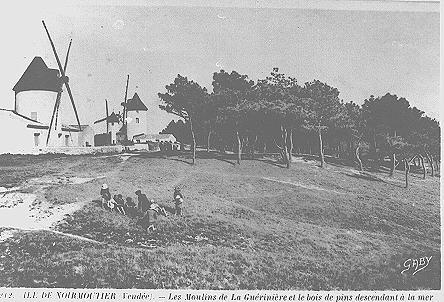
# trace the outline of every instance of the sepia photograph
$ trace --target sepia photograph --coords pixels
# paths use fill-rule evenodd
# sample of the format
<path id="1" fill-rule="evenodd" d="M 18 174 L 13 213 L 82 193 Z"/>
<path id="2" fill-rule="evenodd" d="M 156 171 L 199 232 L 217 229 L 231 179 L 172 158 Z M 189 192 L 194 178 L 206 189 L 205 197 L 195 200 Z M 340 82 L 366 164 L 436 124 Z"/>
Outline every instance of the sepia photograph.
<path id="1" fill-rule="evenodd" d="M 158 301 L 189 301 L 216 300 L 216 295 L 205 294 L 207 290 L 256 291 L 226 300 L 285 301 L 278 296 L 260 296 L 257 291 L 389 291 L 441 291 L 440 120 L 440 1 L 342 0 L 297 1 L 277 0 L 207 1 L 107 0 L 103 1 L 9 1 L 1 4 L 0 31 L 2 38 L 0 96 L 0 299 L 11 288 L 74 290 L 59 297 L 59 302 L 75 299 L 149 300 L 144 294 L 120 296 L 76 296 L 75 289 L 124 289 L 199 290 L 197 296 L 165 296 Z M 404 301 L 384 294 L 377 296 L 361 296 L 354 301 Z M 442 301 L 422 296 L 414 301 Z M 352 301 L 344 297 L 329 301 Z M 31 291 L 24 298 L 33 299 Z"/>

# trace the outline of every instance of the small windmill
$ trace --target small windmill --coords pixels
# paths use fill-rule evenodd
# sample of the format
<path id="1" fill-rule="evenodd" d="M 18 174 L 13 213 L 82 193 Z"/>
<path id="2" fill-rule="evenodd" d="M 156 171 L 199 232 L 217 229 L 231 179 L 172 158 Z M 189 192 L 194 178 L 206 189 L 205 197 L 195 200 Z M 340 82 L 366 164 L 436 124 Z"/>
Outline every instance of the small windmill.
<path id="1" fill-rule="evenodd" d="M 69 79 L 65 74 L 67 66 L 69 53 L 72 42 L 72 38 L 70 41 L 65 59 L 65 63 L 63 67 L 60 60 L 48 30 L 44 21 L 42 20 L 43 25 L 47 34 L 49 40 L 54 54 L 59 68 L 60 74 L 61 74 L 60 79 L 65 86 L 71 101 L 72 106 L 74 110 L 75 115 L 78 125 L 80 131 L 81 127 L 77 111 L 69 84 Z M 57 126 L 58 113 L 61 99 L 62 90 L 61 88 L 57 95 L 56 100 L 54 106 L 53 113 L 51 117 L 46 144 L 48 145 L 52 128 L 53 123 L 55 117 L 55 128 Z"/>

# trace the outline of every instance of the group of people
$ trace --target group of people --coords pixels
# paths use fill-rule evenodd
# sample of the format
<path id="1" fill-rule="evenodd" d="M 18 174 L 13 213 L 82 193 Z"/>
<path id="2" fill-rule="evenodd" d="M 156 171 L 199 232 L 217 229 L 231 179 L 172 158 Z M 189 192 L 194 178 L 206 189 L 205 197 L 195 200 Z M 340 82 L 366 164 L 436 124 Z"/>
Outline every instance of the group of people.
<path id="1" fill-rule="evenodd" d="M 137 190 L 135 193 L 137 197 L 137 205 L 130 196 L 124 200 L 122 194 L 111 195 L 109 188 L 107 184 L 103 184 L 100 191 L 102 208 L 111 211 L 115 211 L 123 215 L 127 215 L 132 218 L 142 217 L 140 223 L 144 229 L 150 230 L 154 231 L 156 229 L 157 215 L 168 216 L 167 211 L 152 199 L 148 200 L 147 196 L 140 191 L 142 190 Z M 178 216 L 182 216 L 183 196 L 180 187 L 175 187 L 173 197 L 175 208 L 174 214 Z"/>

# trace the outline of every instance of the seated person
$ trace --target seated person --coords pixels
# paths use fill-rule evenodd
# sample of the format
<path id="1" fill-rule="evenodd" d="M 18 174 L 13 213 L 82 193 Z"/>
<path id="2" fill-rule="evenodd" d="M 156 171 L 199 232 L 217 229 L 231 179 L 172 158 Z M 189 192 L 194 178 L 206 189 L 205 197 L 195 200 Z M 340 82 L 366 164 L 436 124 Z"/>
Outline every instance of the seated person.
<path id="1" fill-rule="evenodd" d="M 133 201 L 131 197 L 127 197 L 126 199 L 125 206 L 129 216 L 133 218 L 137 216 L 137 210 L 136 205 Z"/>
<path id="2" fill-rule="evenodd" d="M 154 202 L 155 201 L 151 199 L 150 202 L 151 203 L 150 208 L 151 208 L 155 211 L 156 211 L 157 214 L 162 215 L 166 217 L 167 215 L 167 213 L 164 207 L 162 207 L 158 204 Z"/>
<path id="3" fill-rule="evenodd" d="M 150 205 L 150 203 L 146 195 L 141 192 L 141 190 L 138 190 L 134 193 L 137 195 L 138 201 L 138 210 L 144 215 L 147 210 L 149 209 Z"/>
<path id="4" fill-rule="evenodd" d="M 125 203 L 121 194 L 116 194 L 118 195 L 114 195 L 114 197 L 113 197 L 116 210 L 121 214 L 126 215 L 125 208 Z"/>
<path id="5" fill-rule="evenodd" d="M 114 210 L 116 205 L 114 199 L 110 199 L 109 201 L 108 199 L 107 205 L 109 210 L 112 211 Z"/>
<path id="6" fill-rule="evenodd" d="M 140 224 L 144 230 L 145 228 L 147 232 L 156 230 L 157 218 L 157 211 L 156 213 L 155 208 L 152 204 L 147 210 L 144 215 L 142 219 L 140 220 Z"/>
<path id="7" fill-rule="evenodd" d="M 111 199 L 111 196 L 108 185 L 107 184 L 103 184 L 101 188 L 100 194 L 101 196 L 101 204 L 102 208 L 107 208 L 108 204 L 108 203 Z"/>

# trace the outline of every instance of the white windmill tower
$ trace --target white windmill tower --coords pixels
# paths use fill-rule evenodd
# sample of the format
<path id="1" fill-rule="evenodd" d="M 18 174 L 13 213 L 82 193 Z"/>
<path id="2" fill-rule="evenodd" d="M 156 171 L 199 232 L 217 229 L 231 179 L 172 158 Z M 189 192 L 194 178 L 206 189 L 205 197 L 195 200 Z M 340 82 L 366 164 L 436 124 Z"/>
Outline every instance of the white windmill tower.
<path id="1" fill-rule="evenodd" d="M 135 136 L 147 133 L 147 113 L 148 109 L 142 101 L 136 92 L 131 99 L 127 100 L 126 107 L 126 114 L 127 136 L 130 141 Z"/>

